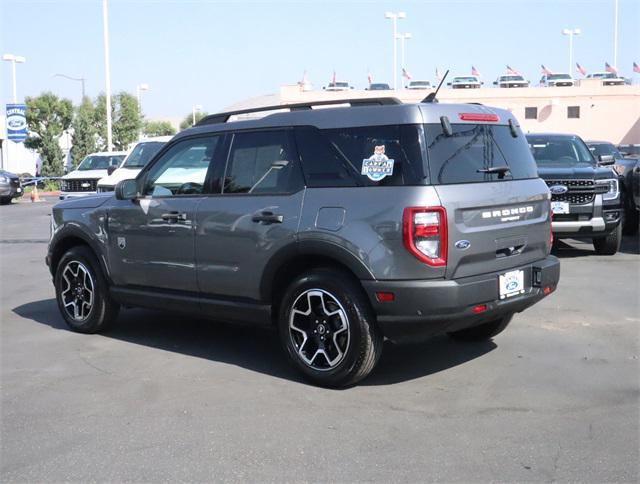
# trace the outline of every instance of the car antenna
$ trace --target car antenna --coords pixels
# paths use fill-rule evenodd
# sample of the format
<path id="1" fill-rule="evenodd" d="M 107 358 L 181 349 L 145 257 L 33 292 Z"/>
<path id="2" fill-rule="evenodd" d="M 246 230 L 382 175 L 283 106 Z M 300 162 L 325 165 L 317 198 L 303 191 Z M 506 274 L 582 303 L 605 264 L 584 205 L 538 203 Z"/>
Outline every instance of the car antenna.
<path id="1" fill-rule="evenodd" d="M 435 91 L 429 94 L 420 102 L 425 103 L 437 103 L 438 101 L 436 97 L 438 92 L 445 80 L 449 72 L 449 70 L 447 69 Z"/>

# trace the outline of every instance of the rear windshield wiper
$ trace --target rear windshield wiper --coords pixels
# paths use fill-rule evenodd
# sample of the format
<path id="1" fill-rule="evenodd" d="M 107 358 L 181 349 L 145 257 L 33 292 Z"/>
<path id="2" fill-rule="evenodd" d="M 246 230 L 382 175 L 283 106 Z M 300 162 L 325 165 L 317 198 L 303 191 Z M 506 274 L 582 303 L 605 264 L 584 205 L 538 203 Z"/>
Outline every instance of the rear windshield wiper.
<path id="1" fill-rule="evenodd" d="M 509 172 L 510 172 L 510 168 L 507 166 L 499 166 L 497 167 L 492 167 L 480 169 L 477 170 L 478 173 L 497 174 L 498 174 L 498 178 L 501 179 Z"/>

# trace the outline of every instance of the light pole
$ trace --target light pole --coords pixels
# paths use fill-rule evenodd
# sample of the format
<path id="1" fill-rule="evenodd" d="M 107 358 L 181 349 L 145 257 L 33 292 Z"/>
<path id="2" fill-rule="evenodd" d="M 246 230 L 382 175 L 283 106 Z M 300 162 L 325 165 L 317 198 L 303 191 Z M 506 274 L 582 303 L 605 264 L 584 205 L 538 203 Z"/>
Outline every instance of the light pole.
<path id="1" fill-rule="evenodd" d="M 573 66 L 572 60 L 573 56 L 573 36 L 582 34 L 579 28 L 573 29 L 563 29 L 561 34 L 569 36 L 569 67 L 567 72 L 570 74 Z"/>
<path id="2" fill-rule="evenodd" d="M 138 106 L 138 110 L 140 115 L 142 115 L 141 96 L 141 91 L 148 91 L 149 89 L 149 85 L 145 83 L 143 83 L 136 86 L 136 95 Z"/>
<path id="3" fill-rule="evenodd" d="M 103 0 L 103 31 L 105 67 L 105 86 L 106 108 L 107 140 L 107 151 L 112 151 L 113 149 L 112 127 L 111 104 L 111 93 L 110 74 L 109 51 L 108 15 L 108 7 L 107 0 Z"/>
<path id="4" fill-rule="evenodd" d="M 406 12 L 385 12 L 385 19 L 391 19 L 393 24 L 393 82 L 393 86 L 394 90 L 397 89 L 397 20 L 406 18 Z"/>
<path id="5" fill-rule="evenodd" d="M 57 73 L 59 74 L 55 74 L 51 77 L 61 77 L 70 80 L 77 81 L 81 82 L 82 98 L 83 100 L 85 96 L 85 83 L 86 79 L 83 77 L 77 78 L 73 77 L 63 74 Z"/>
<path id="6" fill-rule="evenodd" d="M 196 122 L 196 112 L 201 112 L 202 108 L 202 106 L 200 105 L 193 105 L 192 108 L 192 126 L 195 126 Z"/>
<path id="7" fill-rule="evenodd" d="M 17 103 L 17 96 L 16 75 L 16 63 L 25 63 L 26 61 L 25 57 L 19 56 L 12 54 L 4 54 L 2 58 L 5 61 L 12 62 L 12 70 L 13 102 L 14 104 Z"/>

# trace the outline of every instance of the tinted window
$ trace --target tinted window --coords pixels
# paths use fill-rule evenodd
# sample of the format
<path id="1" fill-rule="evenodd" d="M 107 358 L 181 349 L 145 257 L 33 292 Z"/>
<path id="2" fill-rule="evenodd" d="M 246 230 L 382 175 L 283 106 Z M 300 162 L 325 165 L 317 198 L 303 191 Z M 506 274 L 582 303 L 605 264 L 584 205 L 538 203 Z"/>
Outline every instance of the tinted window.
<path id="1" fill-rule="evenodd" d="M 395 126 L 374 126 L 358 128 L 345 128 L 323 131 L 329 143 L 343 162 L 344 166 L 359 185 L 374 186 L 415 185 L 424 183 L 425 176 L 422 140 L 423 136 L 421 125 L 397 125 Z M 376 170 L 376 165 L 382 168 Z"/>
<path id="2" fill-rule="evenodd" d="M 525 119 L 537 119 L 537 107 L 525 107 Z"/>
<path id="3" fill-rule="evenodd" d="M 578 106 L 568 106 L 567 109 L 567 117 L 570 118 L 580 118 L 580 107 Z"/>
<path id="4" fill-rule="evenodd" d="M 138 143 L 127 157 L 123 166 L 127 168 L 141 168 L 145 166 L 157 152 L 161 149 L 165 142 L 155 141 L 145 142 Z"/>
<path id="5" fill-rule="evenodd" d="M 324 134 L 316 128 L 308 127 L 296 128 L 296 143 L 301 160 L 307 186 L 312 187 L 335 187 L 356 186 L 355 175 L 354 171 L 349 169 L 348 163 L 338 155 L 337 151 L 333 149 L 330 143 Z"/>
<path id="6" fill-rule="evenodd" d="M 441 125 L 436 124 L 426 126 L 427 150 L 432 184 L 450 184 L 522 179 L 537 177 L 537 168 L 529 150 L 525 138 L 520 131 L 516 138 L 512 137 L 508 126 L 497 126 L 486 124 L 452 124 L 453 136 L 444 135 Z M 490 168 L 506 166 L 511 170 L 501 177 L 499 173 L 488 173 L 480 171 Z"/>
<path id="7" fill-rule="evenodd" d="M 253 193 L 257 194 L 272 193 L 290 193 L 300 190 L 304 185 L 298 164 L 296 160 L 296 155 L 291 146 L 289 132 L 285 131 L 265 131 L 261 132 L 243 133 L 234 135 L 226 170 L 223 193 Z"/>
<path id="8" fill-rule="evenodd" d="M 614 156 L 614 158 L 622 158 L 622 156 L 618 150 L 616 149 L 614 145 L 606 143 L 599 143 L 597 144 L 589 144 L 589 148 L 595 156 L 608 155 Z"/>
<path id="9" fill-rule="evenodd" d="M 580 138 L 573 136 L 533 135 L 528 135 L 527 138 L 531 151 L 537 163 L 541 165 L 546 164 L 552 164 L 565 163 L 569 164 L 582 163 L 586 163 L 593 164 L 595 161 L 589 150 Z"/>
<path id="10" fill-rule="evenodd" d="M 154 163 L 146 176 L 145 194 L 155 196 L 189 195 L 204 193 L 204 188 L 206 175 L 219 143 L 220 136 L 210 136 L 179 141 L 168 149 L 158 161 Z"/>

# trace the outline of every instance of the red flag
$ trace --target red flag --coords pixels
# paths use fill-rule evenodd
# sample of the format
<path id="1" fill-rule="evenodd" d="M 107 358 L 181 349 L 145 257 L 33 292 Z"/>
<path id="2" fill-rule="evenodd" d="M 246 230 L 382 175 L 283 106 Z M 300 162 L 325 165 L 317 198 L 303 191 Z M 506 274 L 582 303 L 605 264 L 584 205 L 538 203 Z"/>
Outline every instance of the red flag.
<path id="1" fill-rule="evenodd" d="M 508 65 L 506 66 L 507 70 L 507 73 L 511 75 L 515 75 L 520 76 L 521 74 L 516 70 L 512 68 Z"/>
<path id="2" fill-rule="evenodd" d="M 408 80 L 411 80 L 412 78 L 412 77 L 408 71 L 404 68 L 402 70 L 402 76 Z"/>
<path id="3" fill-rule="evenodd" d="M 587 74 L 587 70 L 578 63 L 576 63 L 576 68 L 577 72 L 579 72 L 582 76 L 586 76 Z"/>
<path id="4" fill-rule="evenodd" d="M 542 74 L 546 76 L 549 76 L 553 74 L 553 72 L 549 69 L 547 68 L 543 65 L 541 65 L 542 70 Z"/>
<path id="5" fill-rule="evenodd" d="M 608 62 L 605 62 L 605 71 L 611 73 L 617 74 L 617 69 L 609 64 Z"/>
<path id="6" fill-rule="evenodd" d="M 481 75 L 479 71 L 473 66 L 472 65 L 471 73 L 472 75 L 477 77 L 481 77 Z"/>
<path id="7" fill-rule="evenodd" d="M 373 83 L 373 78 L 371 74 L 372 73 L 368 73 L 367 80 L 368 78 L 368 83 L 371 84 Z"/>
<path id="8" fill-rule="evenodd" d="M 633 72 L 638 73 L 640 73 L 640 66 L 635 62 L 633 62 Z"/>

